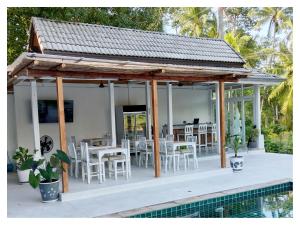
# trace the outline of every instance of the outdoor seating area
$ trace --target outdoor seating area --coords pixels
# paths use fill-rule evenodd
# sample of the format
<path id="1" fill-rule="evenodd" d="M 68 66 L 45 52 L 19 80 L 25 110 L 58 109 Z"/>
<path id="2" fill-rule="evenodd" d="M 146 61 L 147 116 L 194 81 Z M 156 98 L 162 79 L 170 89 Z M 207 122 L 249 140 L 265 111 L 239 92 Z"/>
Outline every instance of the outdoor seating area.
<path id="1" fill-rule="evenodd" d="M 150 140 L 143 136 L 137 136 L 136 140 L 131 141 L 127 139 L 122 139 L 120 146 L 113 147 L 108 135 L 102 138 L 82 139 L 78 144 L 74 135 L 69 138 L 68 149 L 68 154 L 71 160 L 69 171 L 70 176 L 76 179 L 81 178 L 84 183 L 90 184 L 92 179 L 97 179 L 100 184 L 111 178 L 117 181 L 120 176 L 125 179 L 129 179 L 132 173 L 131 168 L 133 165 L 136 169 L 149 168 L 154 168 L 154 149 L 153 140 Z M 190 133 L 190 135 L 185 135 L 185 140 L 174 140 L 174 135 L 168 135 L 164 138 L 159 138 L 160 150 L 160 166 L 163 170 L 165 174 L 172 173 L 180 173 L 198 169 L 198 158 L 209 156 L 218 155 L 217 148 L 212 146 L 198 144 L 198 133 Z M 200 135 L 205 134 L 207 140 L 207 134 L 201 130 Z M 201 128 L 203 125 L 199 125 Z"/>

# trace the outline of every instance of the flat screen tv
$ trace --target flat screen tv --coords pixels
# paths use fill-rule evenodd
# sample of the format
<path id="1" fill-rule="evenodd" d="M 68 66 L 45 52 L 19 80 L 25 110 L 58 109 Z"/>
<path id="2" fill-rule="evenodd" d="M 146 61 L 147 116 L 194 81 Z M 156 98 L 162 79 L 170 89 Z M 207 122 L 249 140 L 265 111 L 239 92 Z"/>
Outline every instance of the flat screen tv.
<path id="1" fill-rule="evenodd" d="M 38 100 L 38 106 L 39 122 L 42 123 L 56 123 L 58 122 L 58 118 L 57 101 L 55 100 Z M 65 100 L 64 102 L 65 122 L 73 122 L 73 100 Z"/>

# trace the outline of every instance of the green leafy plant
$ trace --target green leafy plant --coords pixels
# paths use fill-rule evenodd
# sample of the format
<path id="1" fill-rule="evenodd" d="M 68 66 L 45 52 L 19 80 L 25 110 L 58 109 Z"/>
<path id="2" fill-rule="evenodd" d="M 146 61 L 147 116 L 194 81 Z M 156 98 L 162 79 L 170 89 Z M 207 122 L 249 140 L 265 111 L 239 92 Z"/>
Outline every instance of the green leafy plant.
<path id="1" fill-rule="evenodd" d="M 31 154 L 29 154 L 29 152 L 27 148 L 19 147 L 16 152 L 13 156 L 14 161 L 15 160 L 17 168 L 21 170 L 22 170 L 22 165 L 28 160 L 33 160 L 33 155 Z"/>
<path id="2" fill-rule="evenodd" d="M 70 160 L 66 153 L 61 150 L 57 150 L 57 152 L 52 155 L 49 161 L 46 161 L 45 166 L 41 166 L 44 164 L 45 160 L 41 159 L 37 161 L 32 159 L 29 159 L 24 162 L 23 167 L 25 169 L 32 169 L 30 172 L 29 177 L 29 181 L 30 185 L 34 188 L 38 187 L 41 182 L 45 183 L 49 183 L 55 181 L 59 179 L 59 175 L 61 171 L 65 171 L 63 167 L 63 163 L 70 164 Z"/>
<path id="3" fill-rule="evenodd" d="M 249 141 L 254 142 L 256 141 L 259 133 L 259 130 L 256 128 L 252 128 L 250 132 L 249 139 Z"/>
<path id="4" fill-rule="evenodd" d="M 232 144 L 232 149 L 234 150 L 235 156 L 236 158 L 237 156 L 237 154 L 240 148 L 241 144 L 241 139 L 238 135 L 234 135 L 233 141 Z"/>

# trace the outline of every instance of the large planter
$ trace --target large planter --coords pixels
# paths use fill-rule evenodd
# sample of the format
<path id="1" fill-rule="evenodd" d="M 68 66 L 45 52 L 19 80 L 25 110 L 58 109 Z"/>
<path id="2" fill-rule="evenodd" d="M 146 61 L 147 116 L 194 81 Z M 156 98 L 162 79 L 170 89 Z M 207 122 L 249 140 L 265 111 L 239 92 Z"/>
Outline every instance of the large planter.
<path id="1" fill-rule="evenodd" d="M 57 181 L 49 182 L 50 183 L 42 182 L 39 185 L 39 186 L 42 199 L 42 202 L 50 202 L 57 201 L 59 196 L 59 180 L 55 180 Z"/>
<path id="2" fill-rule="evenodd" d="M 243 168 L 244 163 L 244 159 L 243 156 L 238 156 L 236 157 L 232 156 L 234 157 L 230 157 L 230 164 L 234 172 L 241 171 Z"/>
<path id="3" fill-rule="evenodd" d="M 249 141 L 248 146 L 248 148 L 257 148 L 258 147 L 257 142 L 258 141 Z"/>
<path id="4" fill-rule="evenodd" d="M 29 177 L 30 169 L 26 170 L 21 170 L 17 169 L 18 178 L 20 183 L 28 183 L 29 179 Z"/>

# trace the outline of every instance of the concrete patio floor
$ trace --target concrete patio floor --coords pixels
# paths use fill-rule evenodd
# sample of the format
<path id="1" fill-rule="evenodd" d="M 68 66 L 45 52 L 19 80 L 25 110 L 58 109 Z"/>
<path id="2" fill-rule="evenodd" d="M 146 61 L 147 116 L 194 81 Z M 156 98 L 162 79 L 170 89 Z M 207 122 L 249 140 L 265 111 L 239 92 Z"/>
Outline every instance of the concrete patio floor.
<path id="1" fill-rule="evenodd" d="M 181 171 L 175 174 L 170 173 L 166 174 L 162 173 L 162 178 L 153 178 L 153 168 L 145 169 L 141 169 L 133 167 L 132 178 L 127 181 L 121 176 L 117 182 L 112 179 L 102 184 L 98 184 L 96 180 L 89 185 L 80 180 L 70 179 L 70 193 L 63 195 L 62 201 L 51 203 L 41 203 L 39 190 L 33 190 L 28 184 L 18 185 L 16 174 L 8 174 L 7 213 L 7 217 L 99 217 L 119 212 L 191 197 L 258 184 L 270 182 L 283 179 L 292 179 L 293 160 L 292 155 L 265 153 L 261 151 L 254 151 L 248 153 L 244 152 L 245 158 L 245 169 L 241 172 L 233 173 L 229 167 L 229 160 L 227 160 L 228 169 L 219 169 L 219 156 L 213 156 L 201 159 L 199 161 L 199 170 Z"/>

